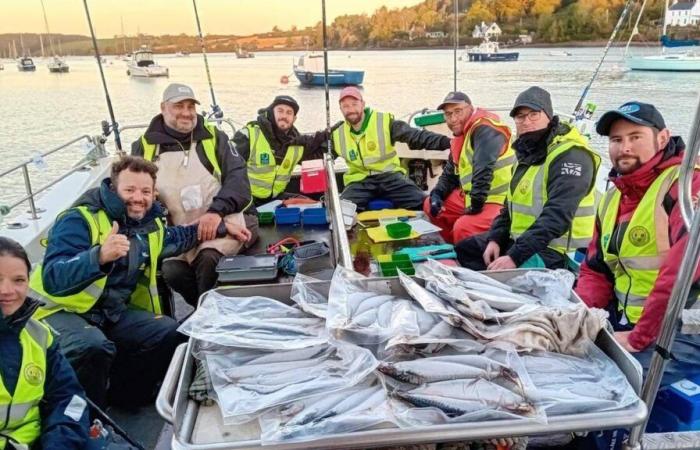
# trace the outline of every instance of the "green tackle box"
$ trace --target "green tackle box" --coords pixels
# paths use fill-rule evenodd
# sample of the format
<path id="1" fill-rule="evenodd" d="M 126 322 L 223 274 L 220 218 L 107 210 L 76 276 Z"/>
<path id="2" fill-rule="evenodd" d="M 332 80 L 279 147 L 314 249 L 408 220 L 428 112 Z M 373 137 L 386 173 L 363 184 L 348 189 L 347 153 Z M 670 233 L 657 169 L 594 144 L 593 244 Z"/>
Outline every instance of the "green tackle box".
<path id="1" fill-rule="evenodd" d="M 434 112 L 428 113 L 418 116 L 414 118 L 414 122 L 416 126 L 424 127 L 432 125 L 436 125 L 438 124 L 445 123 L 444 115 L 442 111 L 436 111 Z"/>

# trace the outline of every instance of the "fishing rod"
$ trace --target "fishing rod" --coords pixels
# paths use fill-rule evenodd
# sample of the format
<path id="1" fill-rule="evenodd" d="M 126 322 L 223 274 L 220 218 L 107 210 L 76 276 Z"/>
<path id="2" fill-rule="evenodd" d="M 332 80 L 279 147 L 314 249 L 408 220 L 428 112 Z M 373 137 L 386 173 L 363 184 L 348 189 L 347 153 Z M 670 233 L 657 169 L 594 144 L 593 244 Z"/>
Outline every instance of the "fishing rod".
<path id="1" fill-rule="evenodd" d="M 103 121 L 103 134 L 108 135 L 110 131 L 114 131 L 115 142 L 118 154 L 124 154 L 122 147 L 119 130 L 119 126 L 115 119 L 113 108 L 106 81 L 102 65 L 102 59 L 99 50 L 88 6 L 87 0 L 83 0 L 85 11 L 93 43 L 93 47 L 97 62 L 104 91 L 109 114 L 111 122 L 111 126 Z"/>
<path id="2" fill-rule="evenodd" d="M 454 85 L 453 87 L 453 91 L 457 92 L 457 50 L 459 43 L 459 25 L 458 4 L 459 0 L 454 0 L 454 27 L 453 50 L 453 81 Z"/>
<path id="3" fill-rule="evenodd" d="M 575 117 L 579 117 L 583 114 L 582 105 L 591 87 L 598 75 L 604 61 L 624 20 L 631 9 L 631 6 L 635 0 L 627 0 L 622 13 L 607 43 L 602 56 L 589 82 L 583 91 L 573 112 Z"/>
<path id="4" fill-rule="evenodd" d="M 331 129 L 330 108 L 329 92 L 328 69 L 328 55 L 327 36 L 326 5 L 325 0 L 322 0 L 322 33 L 323 49 L 324 71 L 324 80 L 325 102 L 326 115 L 327 143 L 327 150 L 332 159 Z"/>
<path id="5" fill-rule="evenodd" d="M 203 56 L 212 102 L 212 112 L 209 116 L 213 115 L 215 118 L 219 119 L 223 117 L 223 112 L 217 103 L 216 100 L 207 57 L 204 40 L 201 27 L 198 11 L 197 7 L 196 0 L 192 0 L 195 14 L 201 50 Z"/>

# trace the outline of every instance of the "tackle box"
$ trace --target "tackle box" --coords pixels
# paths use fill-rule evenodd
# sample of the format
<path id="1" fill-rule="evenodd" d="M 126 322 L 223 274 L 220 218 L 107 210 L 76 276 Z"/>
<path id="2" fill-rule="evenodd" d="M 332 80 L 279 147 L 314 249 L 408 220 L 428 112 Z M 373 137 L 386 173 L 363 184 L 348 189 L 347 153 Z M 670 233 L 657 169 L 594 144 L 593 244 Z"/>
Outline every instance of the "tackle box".
<path id="1" fill-rule="evenodd" d="M 259 212 L 258 215 L 258 223 L 261 225 L 266 225 L 274 223 L 274 213 L 269 211 L 265 211 L 267 212 Z"/>
<path id="2" fill-rule="evenodd" d="M 315 208 L 307 208 L 302 211 L 302 223 L 305 225 L 324 225 L 328 224 L 327 211 L 325 207 L 317 207 Z"/>
<path id="3" fill-rule="evenodd" d="M 251 256 L 235 255 L 237 256 L 222 257 L 217 265 L 216 269 L 219 283 L 243 282 L 272 280 L 276 278 L 278 269 L 277 267 L 278 255 L 257 255 Z"/>
<path id="4" fill-rule="evenodd" d="M 292 207 L 284 207 L 282 208 L 277 208 L 275 211 L 275 223 L 279 225 L 293 225 L 301 223 L 301 212 L 300 208 Z"/>
<path id="5" fill-rule="evenodd" d="M 444 113 L 441 111 L 435 111 L 435 112 L 423 114 L 414 118 L 414 122 L 416 126 L 424 127 L 432 125 L 436 125 L 438 124 L 445 123 Z"/>
<path id="6" fill-rule="evenodd" d="M 377 258 L 382 276 L 389 277 L 397 276 L 399 270 L 407 275 L 415 275 L 415 269 L 409 255 L 395 253 L 390 255 L 378 255 Z"/>

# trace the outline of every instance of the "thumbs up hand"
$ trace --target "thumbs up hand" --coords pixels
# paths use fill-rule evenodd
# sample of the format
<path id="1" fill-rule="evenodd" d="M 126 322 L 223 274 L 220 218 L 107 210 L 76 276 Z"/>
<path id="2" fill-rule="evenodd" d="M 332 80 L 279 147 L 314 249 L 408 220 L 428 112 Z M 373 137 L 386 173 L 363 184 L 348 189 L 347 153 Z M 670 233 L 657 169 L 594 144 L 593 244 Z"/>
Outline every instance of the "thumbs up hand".
<path id="1" fill-rule="evenodd" d="M 99 264 L 102 265 L 112 262 L 127 255 L 130 245 L 128 238 L 124 235 L 118 234 L 119 228 L 118 222 L 114 221 L 112 228 L 103 244 L 101 245 L 99 253 Z"/>

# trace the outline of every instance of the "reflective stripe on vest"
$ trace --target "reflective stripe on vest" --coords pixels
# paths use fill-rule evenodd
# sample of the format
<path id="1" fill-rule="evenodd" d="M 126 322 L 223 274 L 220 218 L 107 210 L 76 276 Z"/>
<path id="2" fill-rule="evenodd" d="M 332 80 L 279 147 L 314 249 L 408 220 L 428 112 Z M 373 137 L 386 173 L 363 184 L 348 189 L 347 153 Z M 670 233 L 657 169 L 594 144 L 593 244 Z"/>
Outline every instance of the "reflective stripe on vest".
<path id="1" fill-rule="evenodd" d="M 465 207 L 471 207 L 471 197 L 469 194 L 472 189 L 473 163 L 474 151 L 471 140 L 473 132 L 478 126 L 488 126 L 498 131 L 503 134 L 506 140 L 506 149 L 499 157 L 495 163 L 493 169 L 493 178 L 487 196 L 486 203 L 504 204 L 506 199 L 512 174 L 512 167 L 516 160 L 515 154 L 510 145 L 510 132 L 507 126 L 496 120 L 486 117 L 482 117 L 473 122 L 465 136 L 458 163 L 457 170 L 461 185 L 465 195 Z"/>
<path id="2" fill-rule="evenodd" d="M 401 172 L 406 175 L 406 170 L 401 167 L 400 160 L 391 141 L 391 133 L 390 129 L 391 115 L 384 113 L 372 111 L 368 120 L 368 124 L 365 132 L 359 135 L 351 133 L 351 127 L 346 121 L 332 133 L 333 147 L 337 154 L 345 159 L 348 169 L 344 177 L 344 182 L 346 186 L 354 182 L 358 182 L 371 175 L 381 173 Z"/>
<path id="3" fill-rule="evenodd" d="M 560 237 L 551 240 L 548 247 L 563 254 L 572 249 L 587 247 L 592 238 L 595 222 L 596 207 L 599 197 L 594 185 L 601 158 L 589 146 L 587 141 L 574 126 L 565 135 L 557 136 L 549 146 L 547 150 L 547 156 L 543 164 L 530 166 L 514 188 L 511 183 L 508 195 L 508 202 L 511 220 L 511 237 L 516 240 L 533 225 L 542 212 L 548 199 L 547 188 L 547 180 L 551 163 L 559 156 L 573 147 L 583 148 L 590 154 L 594 162 L 594 172 L 589 190 L 581 201 L 573 219 L 570 229 Z"/>
<path id="4" fill-rule="evenodd" d="M 77 313 L 84 313 L 90 310 L 100 298 L 104 290 L 108 276 L 97 279 L 80 292 L 72 295 L 59 297 L 48 294 L 43 287 L 42 272 L 42 267 L 41 263 L 31 274 L 29 284 L 30 296 L 46 304 L 37 310 L 33 317 L 37 319 L 42 319 L 61 310 Z M 148 234 L 149 254 L 150 264 L 140 276 L 135 289 L 129 298 L 130 306 L 159 314 L 163 313 L 157 289 L 157 281 L 156 277 L 159 257 L 163 247 L 164 237 L 164 227 L 160 219 L 156 219 L 157 230 Z M 94 214 L 89 211 L 86 206 L 74 207 L 82 215 L 90 230 L 91 245 L 93 246 L 103 243 L 111 230 L 112 224 L 105 212 L 101 210 Z"/>
<path id="5" fill-rule="evenodd" d="M 206 158 L 213 167 L 213 176 L 221 183 L 221 169 L 216 157 L 217 137 L 217 129 L 214 123 L 205 122 L 204 126 L 210 133 L 212 137 L 201 141 Z M 153 161 L 159 150 L 159 145 L 148 143 L 143 134 L 141 137 L 141 142 L 144 152 L 143 158 L 149 161 Z"/>
<path id="6" fill-rule="evenodd" d="M 52 343 L 53 339 L 48 327 L 33 319 L 29 319 L 19 335 L 22 352 L 22 360 L 14 393 L 10 395 L 0 375 L 0 436 L 7 436 L 21 444 L 30 445 L 40 438 L 41 430 L 41 422 L 39 404 L 44 395 L 44 385 L 46 373 L 46 351 Z M 0 448 L 6 448 L 6 439 L 0 437 Z"/>
<path id="7" fill-rule="evenodd" d="M 276 164 L 275 154 L 258 125 L 251 124 L 247 125 L 250 145 L 249 157 L 247 163 L 247 169 L 253 197 L 263 199 L 277 196 L 285 191 L 290 180 L 294 169 L 303 157 L 303 146 L 296 145 L 288 146 L 286 153 L 281 165 Z"/>
<path id="8" fill-rule="evenodd" d="M 635 324 L 642 315 L 644 302 L 653 289 L 661 267 L 671 247 L 669 236 L 669 219 L 663 204 L 664 199 L 673 184 L 679 178 L 679 166 L 673 166 L 664 170 L 653 182 L 637 206 L 629 221 L 622 237 L 617 237 L 617 255 L 610 252 L 610 240 L 613 236 L 617 223 L 621 193 L 616 187 L 612 187 L 606 194 L 598 212 L 598 216 L 601 226 L 600 237 L 604 260 L 614 275 L 615 283 L 614 287 L 618 301 L 618 307 L 625 315 L 630 323 Z"/>

